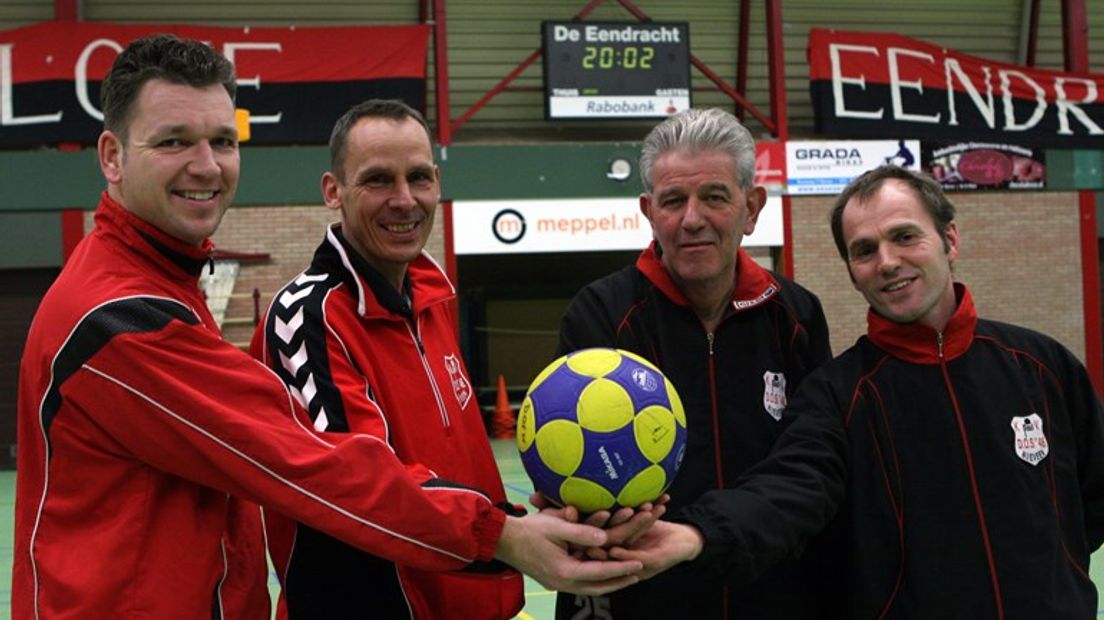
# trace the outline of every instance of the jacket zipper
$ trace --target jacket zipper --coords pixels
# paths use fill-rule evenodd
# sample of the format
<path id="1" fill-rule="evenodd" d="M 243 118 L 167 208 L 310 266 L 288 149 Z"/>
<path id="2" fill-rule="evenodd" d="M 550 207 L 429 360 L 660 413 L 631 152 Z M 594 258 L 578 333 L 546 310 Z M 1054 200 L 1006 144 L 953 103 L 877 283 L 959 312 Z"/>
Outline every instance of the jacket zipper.
<path id="1" fill-rule="evenodd" d="M 444 429 L 451 433 L 451 421 L 439 387 L 429 362 L 426 358 L 425 348 L 420 336 L 420 319 L 415 319 L 417 322 L 413 327 L 409 321 L 404 321 L 417 348 L 422 365 L 428 379 L 438 406 L 441 420 Z"/>
<path id="2" fill-rule="evenodd" d="M 715 472 L 717 480 L 717 489 L 724 489 L 724 482 L 721 453 L 719 412 L 717 406 L 716 372 L 715 359 L 715 332 L 706 332 L 707 341 L 710 390 L 710 400 L 712 412 Z M 727 619 L 729 615 L 729 588 L 726 583 L 722 589 L 722 617 Z"/>
<path id="3" fill-rule="evenodd" d="M 972 452 L 970 448 L 963 418 L 944 355 L 944 337 L 943 332 L 937 332 L 936 340 L 938 352 L 939 364 L 944 380 L 946 388 L 950 397 L 963 448 L 977 514 L 978 524 L 990 574 L 998 620 L 1002 620 L 1005 617 L 999 579 L 996 570 L 993 552 L 973 462 Z"/>
<path id="4" fill-rule="evenodd" d="M 714 345 L 715 341 L 715 334 L 707 331 L 708 360 L 710 391 L 710 399 L 713 428 L 714 458 L 717 481 L 717 489 L 724 489 L 724 484 L 721 451 L 719 414 L 717 404 L 717 391 L 715 357 Z"/>

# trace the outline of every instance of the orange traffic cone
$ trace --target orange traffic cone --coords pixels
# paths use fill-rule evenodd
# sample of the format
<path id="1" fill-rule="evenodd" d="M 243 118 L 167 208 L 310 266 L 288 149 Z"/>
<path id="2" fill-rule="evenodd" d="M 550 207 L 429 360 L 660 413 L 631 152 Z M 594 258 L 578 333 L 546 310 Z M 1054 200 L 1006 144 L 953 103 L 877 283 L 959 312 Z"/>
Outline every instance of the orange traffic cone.
<path id="1" fill-rule="evenodd" d="M 504 376 L 501 373 L 498 377 L 498 385 L 496 403 L 492 419 L 492 429 L 493 437 L 497 439 L 506 439 L 515 437 L 515 432 L 516 422 L 514 414 L 510 406 L 506 388 Z"/>

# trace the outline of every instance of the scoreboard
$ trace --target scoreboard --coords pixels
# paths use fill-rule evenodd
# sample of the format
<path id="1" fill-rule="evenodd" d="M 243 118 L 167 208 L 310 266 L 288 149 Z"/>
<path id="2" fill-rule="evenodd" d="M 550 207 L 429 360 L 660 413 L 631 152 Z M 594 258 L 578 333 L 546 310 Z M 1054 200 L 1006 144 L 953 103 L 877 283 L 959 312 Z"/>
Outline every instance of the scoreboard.
<path id="1" fill-rule="evenodd" d="M 542 25 L 543 60 L 546 118 L 557 119 L 662 118 L 690 107 L 689 23 L 544 21 Z"/>

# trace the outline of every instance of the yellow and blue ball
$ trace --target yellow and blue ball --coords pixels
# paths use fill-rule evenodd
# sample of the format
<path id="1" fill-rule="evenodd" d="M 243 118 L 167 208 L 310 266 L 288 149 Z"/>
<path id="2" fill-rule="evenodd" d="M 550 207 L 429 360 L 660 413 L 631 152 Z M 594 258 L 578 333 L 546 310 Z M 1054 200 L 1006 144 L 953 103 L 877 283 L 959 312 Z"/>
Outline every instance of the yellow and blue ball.
<path id="1" fill-rule="evenodd" d="M 584 513 L 627 506 L 634 507 L 657 498 L 671 484 L 685 453 L 687 431 L 685 412 L 675 388 L 653 364 L 633 353 L 616 349 L 596 348 L 577 351 L 553 361 L 532 381 L 519 412 L 516 437 L 523 465 L 536 489 L 558 505 L 573 505 Z"/>

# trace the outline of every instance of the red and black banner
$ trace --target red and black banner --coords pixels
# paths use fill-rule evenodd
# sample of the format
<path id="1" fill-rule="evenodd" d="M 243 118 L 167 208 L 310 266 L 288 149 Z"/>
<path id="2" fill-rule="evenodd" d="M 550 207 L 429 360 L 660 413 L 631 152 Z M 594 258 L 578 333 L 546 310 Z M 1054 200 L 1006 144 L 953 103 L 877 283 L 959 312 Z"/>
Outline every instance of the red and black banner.
<path id="1" fill-rule="evenodd" d="M 975 140 L 1068 148 L 1104 148 L 1104 75 L 1062 73 L 999 63 L 963 54 L 908 37 L 892 34 L 812 29 L 809 36 L 810 88 L 818 133 L 850 137 L 904 137 L 948 141 Z"/>
<path id="2" fill-rule="evenodd" d="M 298 144 L 327 143 L 335 120 L 351 106 L 368 98 L 400 98 L 417 109 L 424 109 L 428 26 L 222 28 L 173 25 L 118 25 L 99 23 L 50 22 L 0 32 L 0 147 L 23 147 L 61 143 L 94 143 L 102 129 L 99 95 L 101 82 L 118 53 L 132 40 L 152 33 L 168 33 L 207 42 L 234 62 L 238 80 L 237 107 L 251 111 L 251 144 Z"/>

